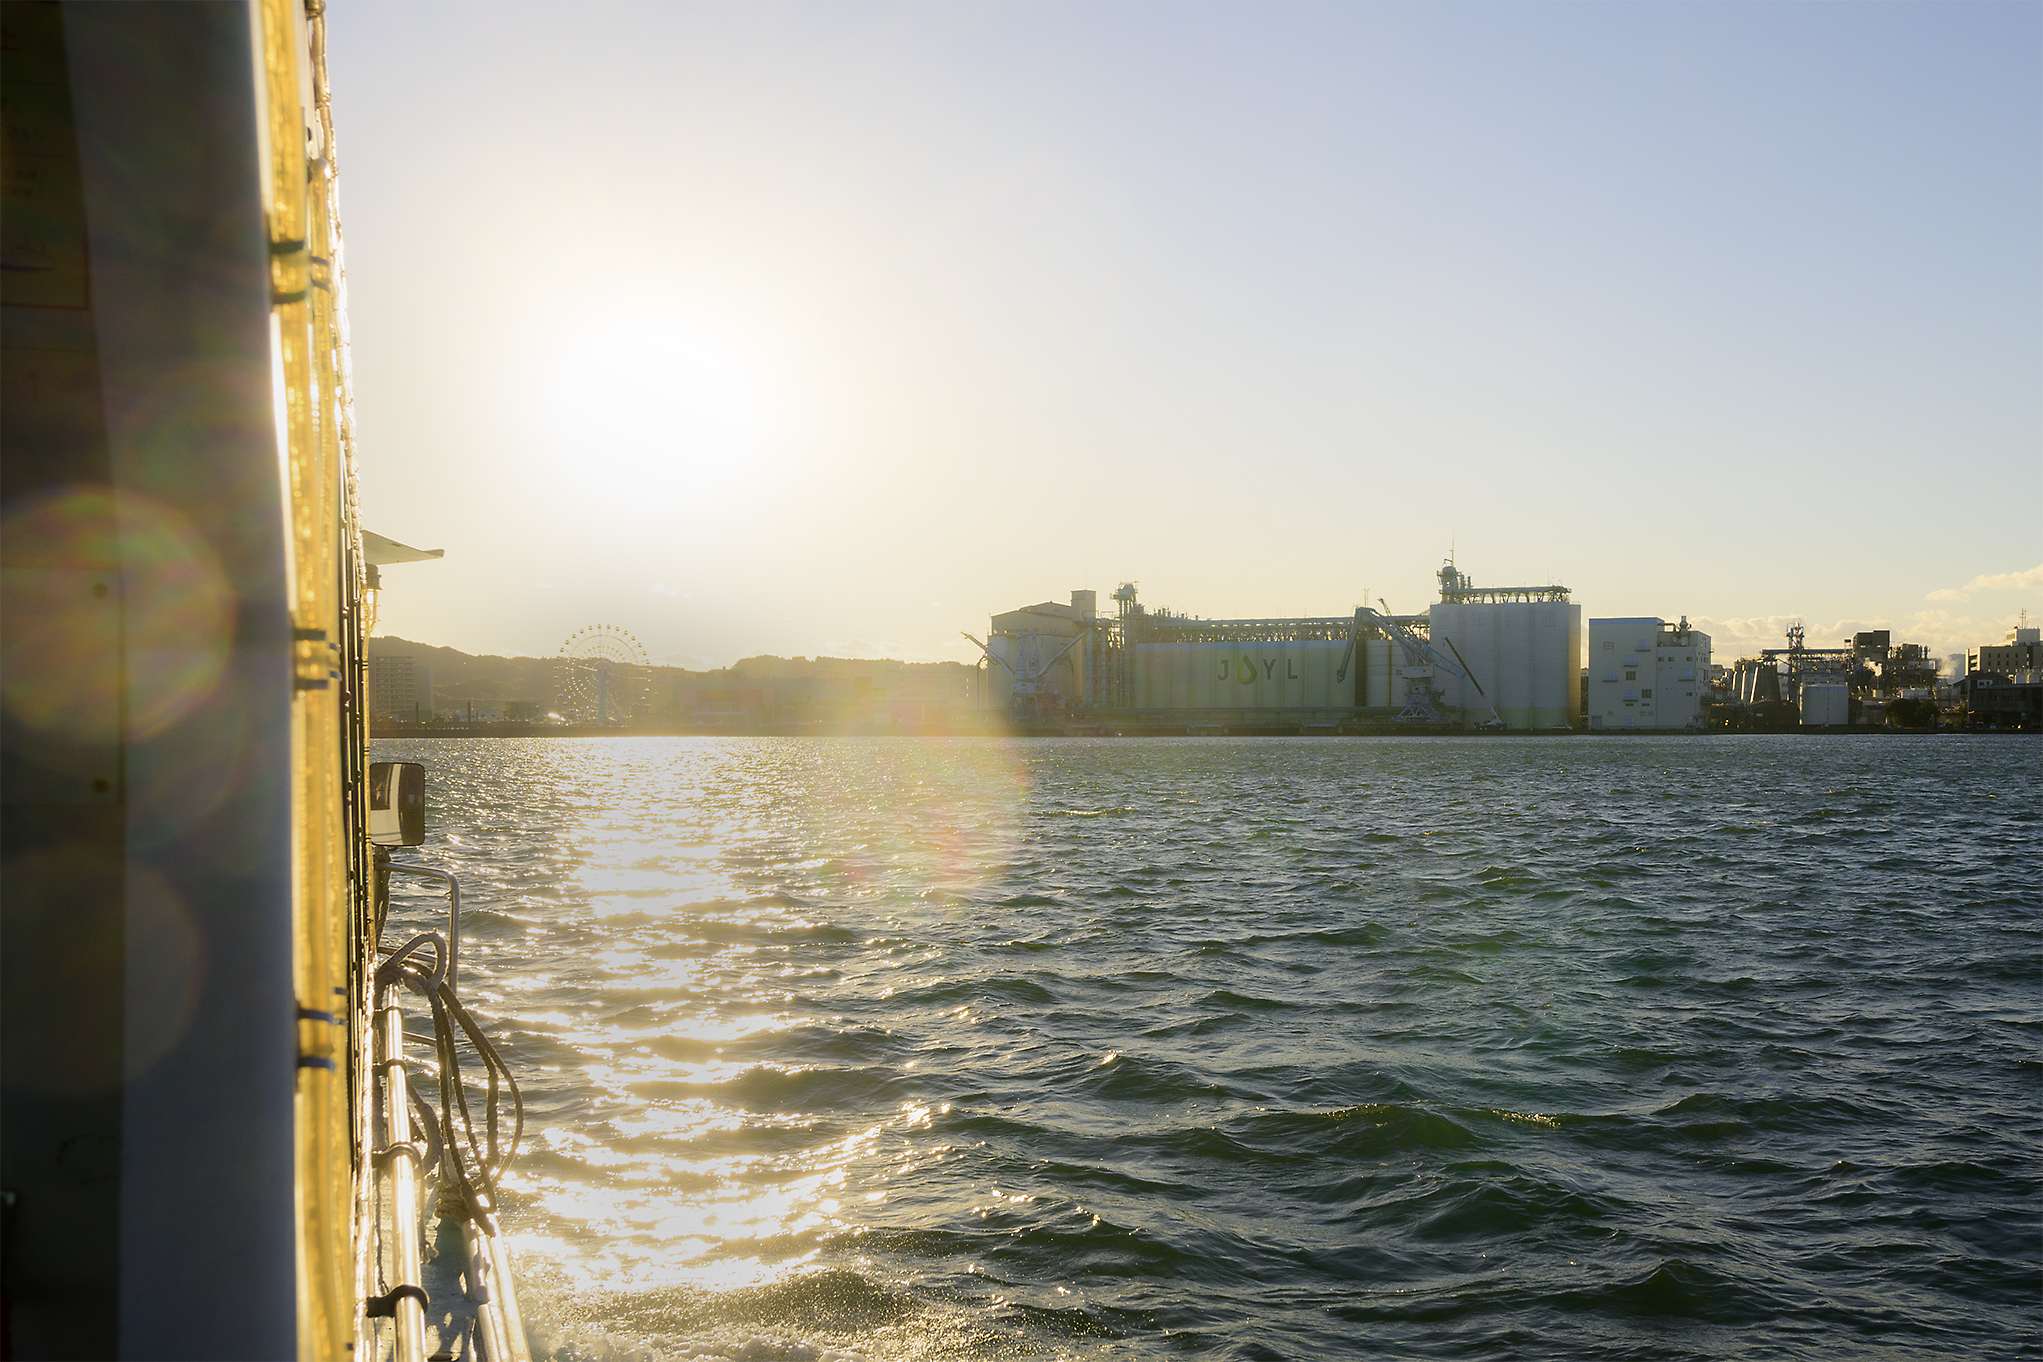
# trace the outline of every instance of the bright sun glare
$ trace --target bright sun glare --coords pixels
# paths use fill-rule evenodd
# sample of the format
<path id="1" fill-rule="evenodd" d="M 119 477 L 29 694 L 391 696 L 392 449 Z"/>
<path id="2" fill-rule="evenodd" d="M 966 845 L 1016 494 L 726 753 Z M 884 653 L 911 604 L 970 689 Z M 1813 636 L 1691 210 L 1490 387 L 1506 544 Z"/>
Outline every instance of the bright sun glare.
<path id="1" fill-rule="evenodd" d="M 615 479 L 645 494 L 676 494 L 725 485 L 757 460 L 767 429 L 768 406 L 755 375 L 732 348 L 714 337 L 668 318 L 638 317 L 587 330 L 558 358 L 548 384 L 553 443 L 563 466 L 579 476 Z"/>

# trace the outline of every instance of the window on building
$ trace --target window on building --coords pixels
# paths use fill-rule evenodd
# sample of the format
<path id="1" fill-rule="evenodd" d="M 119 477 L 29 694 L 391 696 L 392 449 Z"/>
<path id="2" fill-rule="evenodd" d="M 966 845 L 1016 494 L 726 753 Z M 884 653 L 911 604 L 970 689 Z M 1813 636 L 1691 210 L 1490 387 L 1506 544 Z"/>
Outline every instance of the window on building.
<path id="1" fill-rule="evenodd" d="M 1625 673 L 1625 679 L 1628 681 L 1633 681 L 1637 679 L 1636 670 L 1627 670 Z"/>
<path id="2" fill-rule="evenodd" d="M 1649 700 L 1653 697 L 1653 692 L 1651 688 L 1643 688 L 1640 693 L 1641 699 Z"/>
<path id="3" fill-rule="evenodd" d="M 1610 683 L 1616 682 L 1618 678 L 1616 669 L 1605 670 L 1603 678 L 1605 682 Z"/>
<path id="4" fill-rule="evenodd" d="M 1683 669 L 1680 673 L 1678 679 L 1685 682 L 1693 681 L 1695 678 L 1693 669 Z"/>
<path id="5" fill-rule="evenodd" d="M 1605 650 L 1614 650 L 1614 641 L 1607 640 L 1603 642 L 1602 647 Z"/>
<path id="6" fill-rule="evenodd" d="M 1639 692 L 1635 689 L 1628 689 L 1625 693 L 1625 702 L 1629 704 L 1636 702 L 1639 697 Z"/>

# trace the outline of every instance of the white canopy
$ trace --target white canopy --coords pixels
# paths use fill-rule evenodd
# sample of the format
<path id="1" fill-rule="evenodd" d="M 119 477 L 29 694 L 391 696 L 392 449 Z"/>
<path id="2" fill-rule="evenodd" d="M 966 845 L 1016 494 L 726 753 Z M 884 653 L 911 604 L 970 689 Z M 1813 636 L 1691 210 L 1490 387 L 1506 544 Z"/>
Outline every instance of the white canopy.
<path id="1" fill-rule="evenodd" d="M 363 550 L 367 564 L 373 566 L 440 559 L 444 556 L 444 549 L 423 550 L 411 547 L 365 529 L 362 533 Z"/>

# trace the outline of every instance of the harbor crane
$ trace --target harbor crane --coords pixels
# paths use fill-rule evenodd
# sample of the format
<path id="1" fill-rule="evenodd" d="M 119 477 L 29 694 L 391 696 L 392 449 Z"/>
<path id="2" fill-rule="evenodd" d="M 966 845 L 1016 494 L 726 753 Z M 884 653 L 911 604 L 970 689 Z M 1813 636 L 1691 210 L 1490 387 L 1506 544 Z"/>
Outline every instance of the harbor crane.
<path id="1" fill-rule="evenodd" d="M 1347 646 L 1335 675 L 1336 682 L 1344 682 L 1365 625 L 1375 627 L 1396 641 L 1404 656 L 1404 664 L 1396 669 L 1396 675 L 1406 683 L 1404 704 L 1395 717 L 1397 722 L 1440 724 L 1446 722 L 1439 708 L 1440 695 L 1432 683 L 1437 670 L 1468 681 L 1487 704 L 1490 700 L 1451 641 L 1444 634 L 1441 639 L 1452 659 L 1391 615 L 1389 606 L 1379 598 L 1382 613 L 1365 606 L 1357 607 Z M 1501 730 L 1505 725 L 1494 705 L 1490 702 L 1490 719 L 1480 727 Z"/>

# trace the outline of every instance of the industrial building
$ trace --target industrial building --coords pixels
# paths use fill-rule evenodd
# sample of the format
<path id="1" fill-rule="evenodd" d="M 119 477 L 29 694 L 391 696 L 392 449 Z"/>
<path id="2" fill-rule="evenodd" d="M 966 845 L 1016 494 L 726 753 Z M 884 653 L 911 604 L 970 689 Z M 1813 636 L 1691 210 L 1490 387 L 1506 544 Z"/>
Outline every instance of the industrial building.
<path id="1" fill-rule="evenodd" d="M 1349 616 L 1209 619 L 1143 607 L 1131 582 L 1113 592 L 1114 615 L 1101 615 L 1094 591 L 1073 591 L 1069 605 L 1045 602 L 996 615 L 984 642 L 987 705 L 1025 723 L 1089 718 L 1185 725 L 1188 729 L 1263 726 L 1330 728 L 1361 722 L 1527 729 L 1571 728 L 1580 698 L 1581 613 L 1562 586 L 1479 588 L 1450 562 L 1440 571 L 1441 599 L 1419 615 L 1362 607 Z"/>
<path id="2" fill-rule="evenodd" d="M 1657 617 L 1593 619 L 1589 622 L 1588 725 L 1590 729 L 1687 729 L 1701 726 L 1703 700 L 1711 667 L 1709 634 L 1691 629 L 1685 616 L 1672 626 Z"/>
<path id="3" fill-rule="evenodd" d="M 2027 612 L 2023 612 L 2023 624 L 2008 630 L 2003 643 L 1981 645 L 1968 660 L 1967 673 L 1986 673 L 2009 678 L 2020 678 L 2043 670 L 2043 631 L 2026 625 Z"/>
<path id="4" fill-rule="evenodd" d="M 1790 706 L 1797 722 L 1805 728 L 1833 728 L 1856 724 L 1880 725 L 1886 703 L 1931 697 L 1938 682 L 1937 662 L 1925 645 L 1893 642 L 1891 630 L 1858 631 L 1836 648 L 1809 647 L 1804 627 L 1796 622 L 1785 631 L 1785 647 L 1761 650 L 1757 656 L 1738 659 L 1725 679 L 1726 700 L 1748 708 L 1778 703 Z"/>
<path id="5" fill-rule="evenodd" d="M 1969 726 L 1976 728 L 2043 729 L 2043 633 L 2029 624 L 2026 610 L 2016 627 L 2009 629 L 2002 644 L 1982 644 L 1967 660 L 1967 673 L 1961 682 Z"/>

